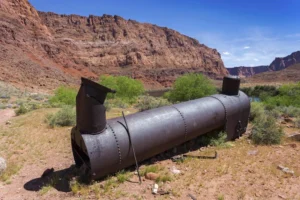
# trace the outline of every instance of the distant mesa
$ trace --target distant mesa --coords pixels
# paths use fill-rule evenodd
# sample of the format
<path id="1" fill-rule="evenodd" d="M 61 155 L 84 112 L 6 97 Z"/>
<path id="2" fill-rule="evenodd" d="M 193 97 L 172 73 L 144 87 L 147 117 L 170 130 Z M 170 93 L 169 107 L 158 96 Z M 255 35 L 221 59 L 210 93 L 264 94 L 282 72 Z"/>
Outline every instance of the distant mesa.
<path id="1" fill-rule="evenodd" d="M 248 67 L 240 66 L 242 67 L 227 68 L 228 72 L 232 75 L 237 75 L 241 77 L 250 77 L 256 74 L 258 74 L 266 72 L 280 71 L 296 64 L 299 64 L 300 62 L 300 51 L 297 51 L 285 57 L 281 58 L 275 58 L 275 60 L 269 65 L 264 66 Z"/>

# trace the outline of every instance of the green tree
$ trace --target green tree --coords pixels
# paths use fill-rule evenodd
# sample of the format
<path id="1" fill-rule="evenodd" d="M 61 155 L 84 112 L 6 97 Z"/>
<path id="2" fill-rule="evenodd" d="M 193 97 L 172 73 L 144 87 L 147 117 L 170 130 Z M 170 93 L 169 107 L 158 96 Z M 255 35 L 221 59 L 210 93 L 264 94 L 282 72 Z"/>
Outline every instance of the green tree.
<path id="1" fill-rule="evenodd" d="M 186 74 L 176 79 L 172 90 L 168 93 L 167 97 L 170 101 L 175 102 L 179 102 L 191 100 L 199 98 L 217 93 L 217 91 L 215 87 L 212 82 L 208 78 L 201 74 Z"/>
<path id="2" fill-rule="evenodd" d="M 145 92 L 144 87 L 141 81 L 137 80 L 124 76 L 101 76 L 99 82 L 101 84 L 109 88 L 116 90 L 116 94 L 108 94 L 108 98 L 110 99 L 115 98 L 119 98 L 125 101 L 125 102 L 132 103 L 136 102 L 138 96 L 142 95 Z"/>

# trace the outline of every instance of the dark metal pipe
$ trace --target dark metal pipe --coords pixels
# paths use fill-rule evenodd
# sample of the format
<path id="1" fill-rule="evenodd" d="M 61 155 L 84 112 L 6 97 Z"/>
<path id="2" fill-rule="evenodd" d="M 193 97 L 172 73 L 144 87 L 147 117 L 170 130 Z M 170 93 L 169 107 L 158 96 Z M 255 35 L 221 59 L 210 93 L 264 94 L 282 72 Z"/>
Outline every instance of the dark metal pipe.
<path id="1" fill-rule="evenodd" d="M 250 109 L 250 102 L 248 97 L 236 87 L 231 87 L 238 91 L 238 95 L 226 95 L 226 91 L 230 93 L 235 93 L 229 89 L 223 90 L 222 94 L 218 94 L 169 106 L 154 109 L 126 116 L 127 123 L 130 128 L 131 139 L 135 149 L 137 160 L 141 161 L 181 144 L 198 136 L 220 128 L 224 127 L 227 133 L 227 138 L 231 140 L 236 138 L 246 131 Z M 75 161 L 78 166 L 85 164 L 90 168 L 92 179 L 97 179 L 132 165 L 136 162 L 135 161 L 126 129 L 118 122 L 125 123 L 122 117 L 108 120 L 106 125 L 102 132 L 85 134 L 82 130 L 79 123 L 72 131 L 72 147 Z M 228 80 L 224 79 L 224 83 Z M 82 103 L 81 106 L 86 106 Z"/>

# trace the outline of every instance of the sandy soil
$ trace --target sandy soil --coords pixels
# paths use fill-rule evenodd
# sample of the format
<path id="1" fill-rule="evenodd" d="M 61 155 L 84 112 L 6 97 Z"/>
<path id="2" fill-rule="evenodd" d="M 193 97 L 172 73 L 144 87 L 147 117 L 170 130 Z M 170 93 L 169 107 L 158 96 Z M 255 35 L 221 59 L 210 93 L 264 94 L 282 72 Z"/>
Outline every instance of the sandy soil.
<path id="1" fill-rule="evenodd" d="M 11 118 L 15 116 L 15 111 L 12 109 L 3 109 L 5 110 L 0 110 L 0 124 L 2 124 L 6 122 Z"/>
<path id="2" fill-rule="evenodd" d="M 142 169 L 149 165 L 156 165 L 160 167 L 158 174 L 168 174 L 171 179 L 164 183 L 159 183 L 159 188 L 170 193 L 166 195 L 154 195 L 150 192 L 155 182 L 144 178 L 141 185 L 137 183 L 138 179 L 133 170 L 128 172 L 132 177 L 123 183 L 117 183 L 105 190 L 108 182 L 117 179 L 113 176 L 90 185 L 81 185 L 77 191 L 72 190 L 70 183 L 74 178 L 71 167 L 74 163 L 70 146 L 70 127 L 50 129 L 43 121 L 45 114 L 56 111 L 52 109 L 43 109 L 13 118 L 11 125 L 0 125 L 0 155 L 7 159 L 9 166 L 20 166 L 16 172 L 8 179 L 0 181 L 0 199 L 6 200 L 31 199 L 148 199 L 191 199 L 190 194 L 197 199 L 231 199 L 262 199 L 288 199 L 295 200 L 300 199 L 300 163 L 299 158 L 300 142 L 286 140 L 282 145 L 266 146 L 254 146 L 245 136 L 226 147 L 211 147 L 188 152 L 192 155 L 211 155 L 218 151 L 218 159 L 204 159 L 190 158 L 181 163 L 175 163 L 163 154 L 152 159 L 142 164 Z M 40 178 L 44 171 L 50 168 L 54 168 L 54 173 L 50 176 L 57 177 L 56 184 L 51 186 L 48 178 Z M 278 165 L 282 165 L 294 171 L 294 175 L 287 174 L 278 169 Z M 170 172 L 173 166 L 182 172 L 177 175 Z M 298 130 L 293 128 L 288 128 L 284 124 L 285 132 L 290 133 Z"/>

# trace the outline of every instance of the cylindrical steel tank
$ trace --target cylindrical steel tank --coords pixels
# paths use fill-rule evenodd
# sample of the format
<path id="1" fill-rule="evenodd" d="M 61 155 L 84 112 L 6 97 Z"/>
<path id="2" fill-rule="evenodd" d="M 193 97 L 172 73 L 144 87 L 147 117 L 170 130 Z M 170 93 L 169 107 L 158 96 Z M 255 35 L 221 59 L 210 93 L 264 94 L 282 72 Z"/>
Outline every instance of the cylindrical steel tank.
<path id="1" fill-rule="evenodd" d="M 250 109 L 250 103 L 249 99 L 243 92 L 239 91 L 237 95 L 218 94 L 169 106 L 154 109 L 126 116 L 127 121 L 138 162 L 144 160 L 205 133 L 225 127 L 229 140 L 237 138 L 246 131 Z M 97 179 L 132 165 L 135 163 L 128 135 L 123 125 L 125 123 L 123 117 L 107 120 L 106 128 L 102 132 L 96 133 L 82 133 L 80 127 L 74 127 L 72 131 L 72 145 L 74 157 L 77 167 L 85 163 L 90 169 L 91 179 Z"/>

